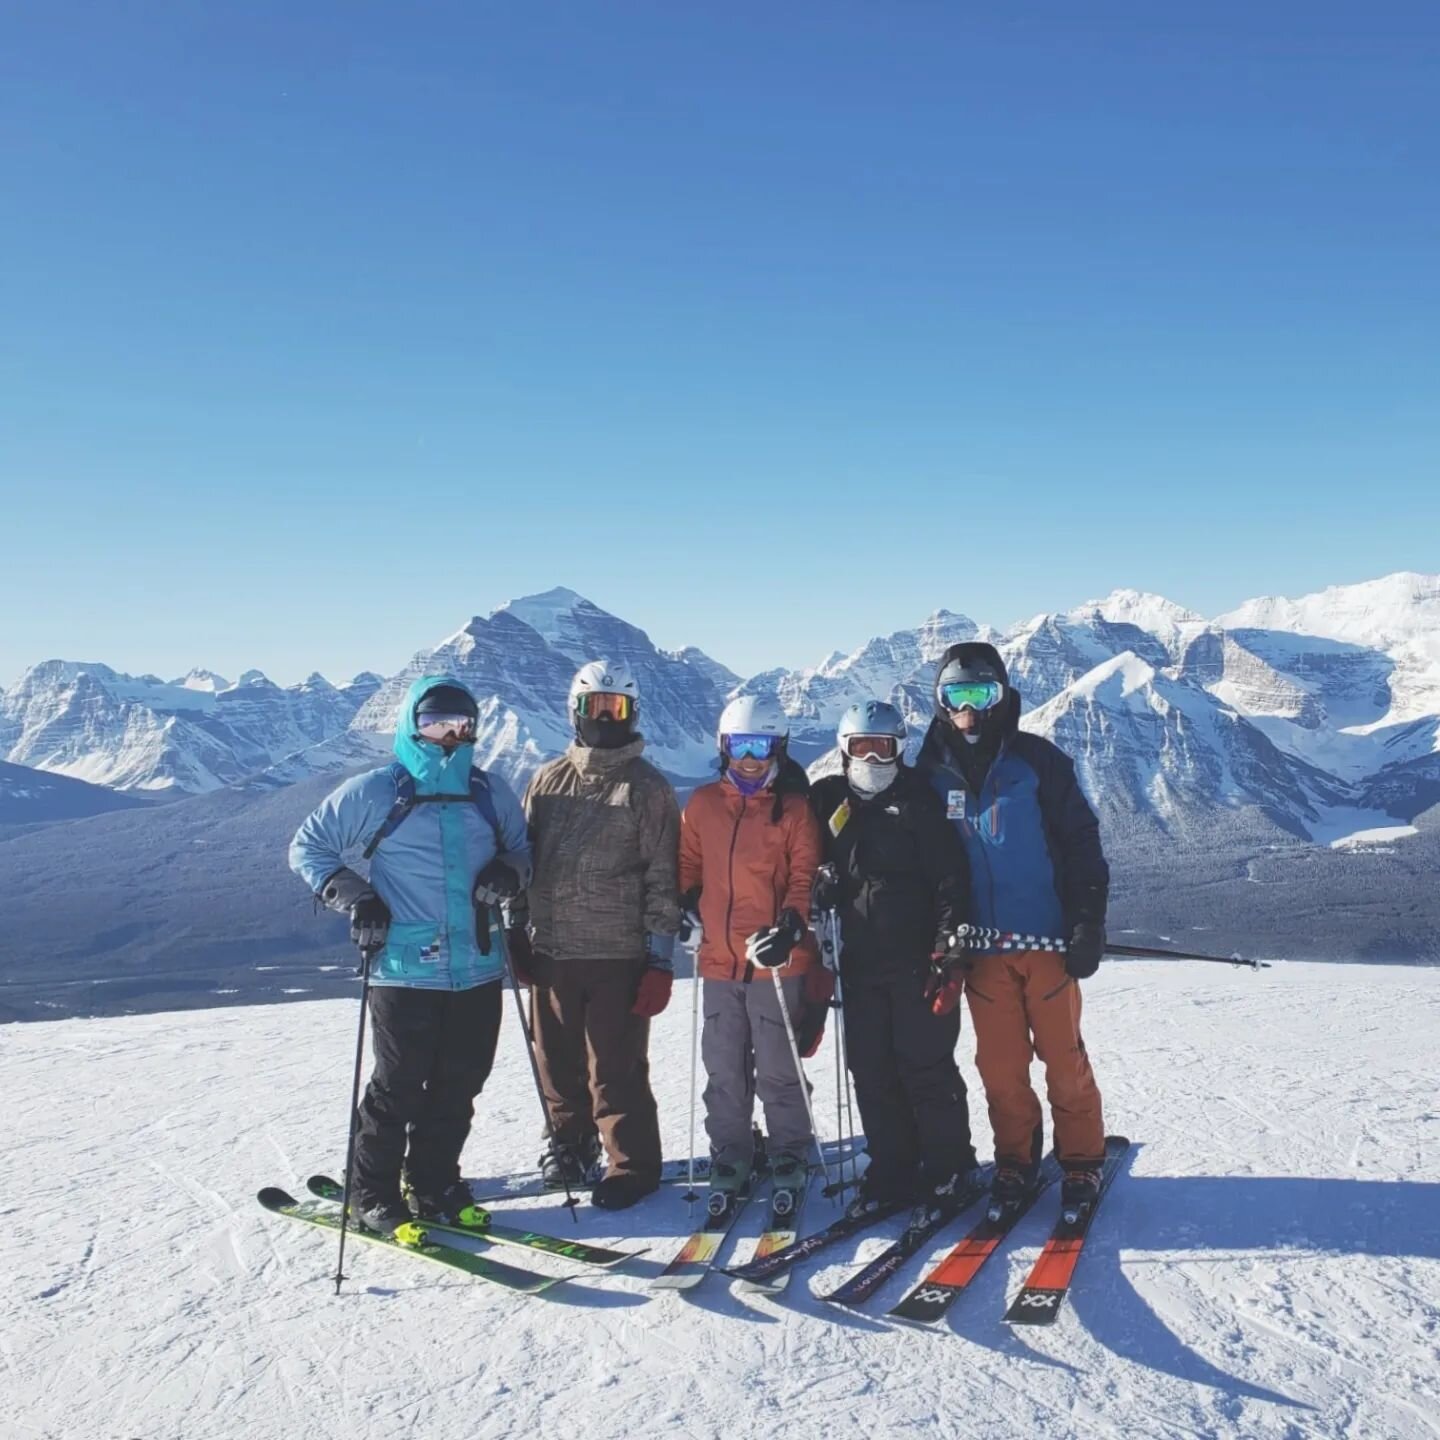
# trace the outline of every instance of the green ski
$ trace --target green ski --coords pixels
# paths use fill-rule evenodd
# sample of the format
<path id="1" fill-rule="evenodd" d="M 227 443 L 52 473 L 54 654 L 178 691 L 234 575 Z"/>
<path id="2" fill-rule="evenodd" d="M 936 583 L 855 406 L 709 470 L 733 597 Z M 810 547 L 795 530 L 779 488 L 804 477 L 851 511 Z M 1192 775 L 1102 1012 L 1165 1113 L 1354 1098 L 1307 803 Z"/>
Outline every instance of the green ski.
<path id="1" fill-rule="evenodd" d="M 400 1226 L 399 1238 L 381 1235 L 358 1226 L 347 1227 L 349 1236 L 402 1253 L 423 1258 L 519 1293 L 539 1294 L 573 1277 L 544 1275 L 499 1262 L 483 1256 L 433 1241 L 423 1225 Z M 273 1213 L 327 1230 L 339 1232 L 340 1212 L 331 1206 L 313 1201 L 298 1201 L 278 1187 L 265 1187 L 256 1196 L 262 1206 Z"/>
<path id="2" fill-rule="evenodd" d="M 418 1222 L 424 1229 L 463 1235 L 482 1240 L 526 1248 L 599 1267 L 611 1267 L 645 1253 L 644 1249 L 626 1252 L 496 1223 L 477 1205 L 474 1213 L 485 1218 L 484 1223 L 454 1224 L 428 1218 Z M 344 1192 L 340 1183 L 325 1175 L 314 1175 L 306 1182 L 310 1193 L 320 1199 L 340 1203 Z"/>

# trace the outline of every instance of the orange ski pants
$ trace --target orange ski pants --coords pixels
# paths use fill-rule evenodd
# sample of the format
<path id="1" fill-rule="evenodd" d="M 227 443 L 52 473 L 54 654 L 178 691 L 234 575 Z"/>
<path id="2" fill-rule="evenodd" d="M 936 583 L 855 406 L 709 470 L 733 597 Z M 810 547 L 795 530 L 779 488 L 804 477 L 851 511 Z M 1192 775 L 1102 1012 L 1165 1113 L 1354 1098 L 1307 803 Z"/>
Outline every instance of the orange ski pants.
<path id="1" fill-rule="evenodd" d="M 985 1089 L 998 1163 L 1027 1166 L 1038 1163 L 1043 1147 L 1043 1114 L 1030 1080 L 1030 1063 L 1036 1054 L 1045 1066 L 1047 1091 L 1052 1117 L 1055 1152 L 1061 1163 L 1104 1160 L 1105 1149 L 1101 1099 L 1080 1030 L 1081 997 L 1079 984 L 1065 973 L 1062 956 L 1049 952 L 1018 952 L 981 955 L 964 985 L 977 1040 L 976 1063 Z"/>

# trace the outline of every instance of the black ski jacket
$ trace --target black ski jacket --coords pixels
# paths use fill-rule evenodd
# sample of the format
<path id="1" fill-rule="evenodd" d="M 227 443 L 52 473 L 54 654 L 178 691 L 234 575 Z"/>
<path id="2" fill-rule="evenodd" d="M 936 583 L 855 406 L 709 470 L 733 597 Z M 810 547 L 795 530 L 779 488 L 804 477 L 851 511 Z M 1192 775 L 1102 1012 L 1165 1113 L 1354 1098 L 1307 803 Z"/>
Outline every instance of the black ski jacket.
<path id="1" fill-rule="evenodd" d="M 938 932 L 965 923 L 968 911 L 968 866 L 963 844 L 945 815 L 943 803 L 914 771 L 904 766 L 890 788 L 873 799 L 855 795 L 844 775 L 831 775 L 813 784 L 810 797 L 822 829 L 826 860 L 835 864 L 845 896 L 840 911 L 842 931 L 842 975 L 846 983 L 858 984 L 926 974 Z"/>

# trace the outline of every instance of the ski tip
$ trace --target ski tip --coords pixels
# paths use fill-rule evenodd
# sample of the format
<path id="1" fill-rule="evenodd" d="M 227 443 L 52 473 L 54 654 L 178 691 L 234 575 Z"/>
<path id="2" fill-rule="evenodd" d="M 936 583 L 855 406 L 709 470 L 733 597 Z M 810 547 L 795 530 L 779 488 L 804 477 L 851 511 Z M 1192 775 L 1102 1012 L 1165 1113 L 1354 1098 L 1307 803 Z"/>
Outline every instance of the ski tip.
<path id="1" fill-rule="evenodd" d="M 335 1180 L 325 1174 L 316 1174 L 309 1177 L 307 1181 L 307 1188 L 313 1193 L 333 1192 L 338 1194 L 342 1188 Z"/>
<path id="2" fill-rule="evenodd" d="M 258 1202 L 264 1207 L 271 1211 L 294 1207 L 298 1202 L 289 1194 L 279 1187 L 269 1186 L 261 1189 L 257 1195 Z"/>

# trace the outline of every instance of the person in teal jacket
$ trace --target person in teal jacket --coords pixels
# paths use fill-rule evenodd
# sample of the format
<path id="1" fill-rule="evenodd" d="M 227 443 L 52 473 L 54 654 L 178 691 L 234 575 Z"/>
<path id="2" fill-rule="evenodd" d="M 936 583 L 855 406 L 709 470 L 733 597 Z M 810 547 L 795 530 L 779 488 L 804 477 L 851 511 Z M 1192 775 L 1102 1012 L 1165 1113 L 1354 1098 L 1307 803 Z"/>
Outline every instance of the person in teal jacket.
<path id="1" fill-rule="evenodd" d="M 413 683 L 401 708 L 394 743 L 396 763 L 352 777 L 334 790 L 300 826 L 290 846 L 289 864 L 326 906 L 351 917 L 351 936 L 371 957 L 370 1015 L 375 1066 L 360 1107 L 350 1208 L 356 1221 L 383 1234 L 418 1216 L 452 1219 L 472 1198 L 460 1178 L 459 1160 L 473 1119 L 473 1104 L 493 1066 L 501 1015 L 503 952 L 490 924 L 492 907 L 517 896 L 530 883 L 531 851 L 524 814 L 514 792 L 499 777 L 471 767 L 479 708 L 467 688 L 447 676 L 424 676 Z M 347 863 L 358 853 L 370 863 L 368 880 Z M 409 1182 L 410 1204 L 402 1199 L 402 1170 Z"/>

